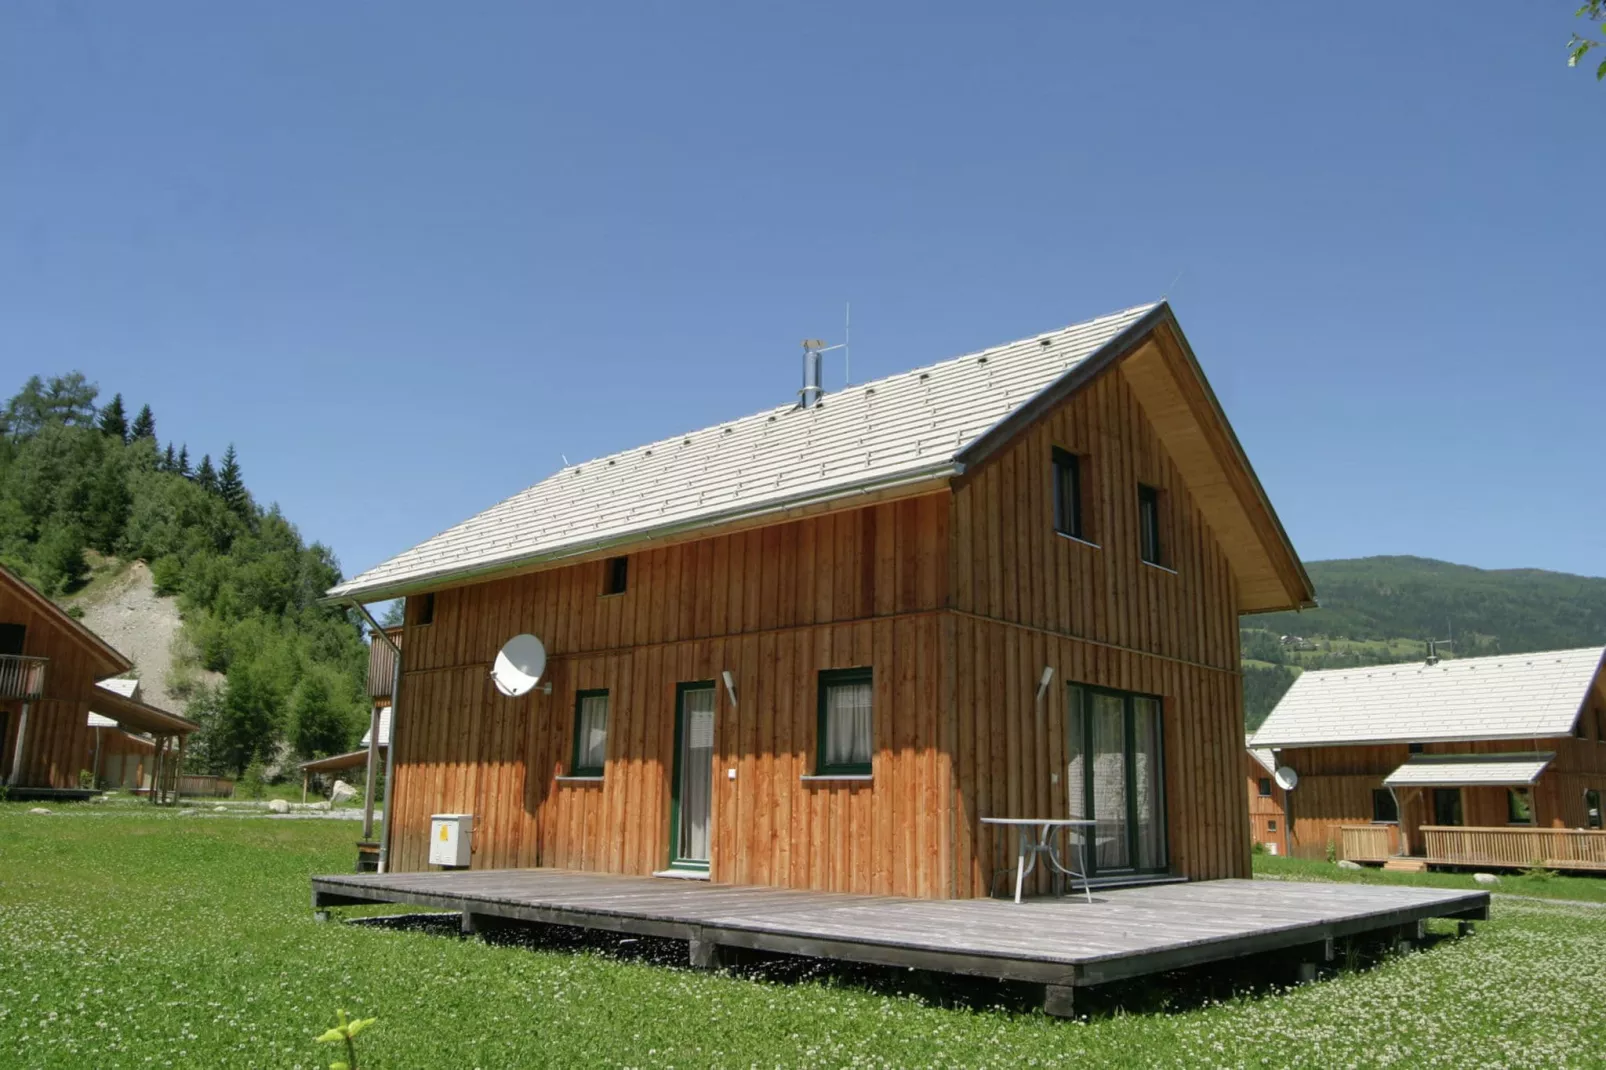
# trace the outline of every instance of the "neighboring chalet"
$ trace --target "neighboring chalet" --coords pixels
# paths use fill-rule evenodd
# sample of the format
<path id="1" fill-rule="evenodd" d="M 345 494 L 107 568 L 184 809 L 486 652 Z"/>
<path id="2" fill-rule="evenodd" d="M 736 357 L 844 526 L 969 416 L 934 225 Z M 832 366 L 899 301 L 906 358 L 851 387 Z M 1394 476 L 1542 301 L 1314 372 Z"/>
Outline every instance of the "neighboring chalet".
<path id="1" fill-rule="evenodd" d="M 1272 751 L 1246 746 L 1244 756 L 1248 779 L 1251 835 L 1254 843 L 1259 844 L 1269 854 L 1286 856 L 1289 852 L 1286 813 L 1286 790 L 1276 781 L 1276 761 Z"/>
<path id="2" fill-rule="evenodd" d="M 1603 648 L 1590 648 L 1303 673 L 1251 739 L 1252 747 L 1269 751 L 1298 774 L 1298 784 L 1281 803 L 1291 854 L 1321 858 L 1331 849 L 1340 857 L 1417 868 L 1430 864 L 1606 869 L 1606 831 L 1602 831 L 1601 798 L 1606 789 L 1606 688 L 1602 676 Z M 1250 808 L 1264 804 L 1251 786 Z"/>
<path id="3" fill-rule="evenodd" d="M 1312 587 L 1168 305 L 1135 309 L 828 394 L 820 389 L 814 354 L 798 402 L 559 470 L 555 475 L 330 591 L 330 601 L 358 604 L 405 596 L 403 676 L 394 703 L 392 800 L 384 808 L 389 869 L 427 869 L 432 813 L 472 814 L 472 868 L 554 867 L 622 874 L 708 877 L 721 882 L 941 898 L 987 895 L 996 857 L 985 817 L 1088 816 L 1098 822 L 1089 861 L 1095 881 L 1249 876 L 1251 838 L 1244 804 L 1239 615 L 1313 605 Z M 501 645 L 520 632 L 539 636 L 549 657 L 541 685 L 518 699 L 502 696 L 487 675 Z"/>
<path id="4" fill-rule="evenodd" d="M 0 566 L 0 743 L 0 770 L 10 798 L 86 797 L 94 792 L 80 784 L 85 772 L 92 778 L 107 756 L 104 734 L 108 722 L 123 734 L 144 733 L 150 737 L 150 746 L 136 762 L 136 777 L 148 780 L 153 800 L 166 801 L 176 798 L 185 737 L 198 725 L 139 700 L 136 690 L 120 683 L 117 690 L 96 683 L 131 671 L 132 662 L 9 570 Z M 122 777 L 129 751 L 138 749 L 133 743 L 115 745 Z"/>

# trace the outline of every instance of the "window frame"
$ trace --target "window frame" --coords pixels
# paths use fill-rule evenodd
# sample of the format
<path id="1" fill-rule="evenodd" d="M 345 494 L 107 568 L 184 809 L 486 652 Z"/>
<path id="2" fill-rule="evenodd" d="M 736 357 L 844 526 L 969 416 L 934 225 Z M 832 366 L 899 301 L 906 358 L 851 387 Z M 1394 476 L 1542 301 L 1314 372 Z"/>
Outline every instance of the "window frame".
<path id="1" fill-rule="evenodd" d="M 601 593 L 603 597 L 622 594 L 628 590 L 629 568 L 629 555 L 619 555 L 604 559 L 603 588 Z"/>
<path id="2" fill-rule="evenodd" d="M 1105 869 L 1098 864 L 1096 850 L 1089 849 L 1085 862 L 1093 878 L 1111 875 L 1147 876 L 1173 873 L 1172 843 L 1170 837 L 1173 827 L 1166 782 L 1168 742 L 1165 732 L 1166 700 L 1164 696 L 1142 691 L 1129 691 L 1069 680 L 1065 684 L 1064 727 L 1062 731 L 1067 747 L 1066 758 L 1070 757 L 1070 735 L 1080 728 L 1079 749 L 1085 761 L 1093 755 L 1092 703 L 1096 695 L 1119 698 L 1123 703 L 1124 737 L 1129 743 L 1136 738 L 1139 699 L 1154 702 L 1156 710 L 1154 761 L 1158 775 L 1155 782 L 1154 800 L 1158 825 L 1156 841 L 1159 855 L 1158 865 L 1148 868 L 1136 866 L 1139 849 L 1139 829 L 1137 821 L 1125 820 L 1129 866 Z M 1125 748 L 1122 773 L 1125 796 L 1125 814 L 1129 818 L 1137 811 L 1137 751 L 1130 745 Z M 1081 811 L 1084 817 L 1095 814 L 1095 779 L 1089 762 L 1083 777 Z M 1080 705 L 1079 713 L 1072 705 Z"/>
<path id="3" fill-rule="evenodd" d="M 580 689 L 575 692 L 571 755 L 569 777 L 602 777 L 605 772 L 607 745 L 611 724 L 605 725 L 603 747 L 603 766 L 585 766 L 581 764 L 581 721 L 583 704 L 586 699 L 601 697 L 607 700 L 606 717 L 611 723 L 611 698 L 608 688 Z"/>
<path id="4" fill-rule="evenodd" d="M 850 668 L 819 670 L 817 680 L 817 730 L 815 764 L 815 775 L 820 777 L 837 776 L 872 776 L 875 751 L 875 708 L 873 667 L 854 667 Z M 871 704 L 869 749 L 871 761 L 863 763 L 828 763 L 828 695 L 831 687 L 868 684 L 871 691 Z"/>
<path id="5" fill-rule="evenodd" d="M 1163 568 L 1167 567 L 1164 558 L 1166 540 L 1163 536 L 1162 493 L 1158 487 L 1142 482 L 1137 484 L 1138 498 L 1138 526 L 1140 559 L 1145 563 Z"/>
<path id="6" fill-rule="evenodd" d="M 1371 823 L 1376 824 L 1399 824 L 1398 801 L 1391 790 L 1385 787 L 1372 789 L 1372 812 Z M 1383 809 L 1379 807 L 1380 800 L 1387 800 L 1387 811 L 1392 813 L 1393 817 L 1385 817 L 1379 816 Z"/>
<path id="7" fill-rule="evenodd" d="M 1534 805 L 1535 800 L 1530 788 L 1517 786 L 1507 786 L 1507 805 L 1508 809 L 1506 825 L 1510 826 L 1525 827 L 1537 827 Z M 1518 819 L 1516 815 L 1516 801 L 1520 797 L 1526 800 L 1527 810 L 1527 819 Z"/>
<path id="8" fill-rule="evenodd" d="M 1083 504 L 1084 492 L 1081 469 L 1081 456 L 1055 445 L 1051 452 L 1051 468 L 1053 479 L 1053 529 L 1059 534 L 1082 541 L 1088 541 Z M 1068 503 L 1064 477 L 1068 473 L 1070 485 Z"/>
<path id="9" fill-rule="evenodd" d="M 409 624 L 413 627 L 424 627 L 433 624 L 435 613 L 435 592 L 425 592 L 415 596 L 409 596 L 407 600 L 406 611 L 409 618 Z M 413 602 L 414 598 L 418 599 L 415 607 Z"/>

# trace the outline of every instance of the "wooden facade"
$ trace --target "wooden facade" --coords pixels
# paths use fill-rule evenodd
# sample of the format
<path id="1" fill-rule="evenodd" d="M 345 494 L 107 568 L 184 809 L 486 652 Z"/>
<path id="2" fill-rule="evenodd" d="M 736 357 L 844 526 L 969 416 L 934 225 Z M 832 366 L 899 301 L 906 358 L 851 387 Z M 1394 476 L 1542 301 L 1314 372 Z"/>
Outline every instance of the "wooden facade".
<path id="1" fill-rule="evenodd" d="M 1177 340 L 1152 340 L 1048 408 L 956 479 L 819 507 L 737 529 L 712 529 L 629 551 L 627 589 L 608 595 L 603 555 L 409 596 L 397 721 L 390 869 L 426 869 L 431 813 L 473 813 L 473 868 L 556 867 L 640 876 L 665 869 L 669 854 L 678 685 L 705 681 L 715 686 L 710 879 L 721 882 L 937 898 L 986 895 L 995 856 L 980 817 L 1067 815 L 1067 685 L 1111 689 L 1160 702 L 1161 860 L 1165 873 L 1198 879 L 1248 876 L 1250 833 L 1242 798 L 1242 702 L 1237 623 L 1240 610 L 1299 605 L 1310 593 L 1287 543 L 1242 545 L 1281 529 L 1242 493 L 1241 455 L 1222 453 L 1220 416 Z M 872 670 L 872 775 L 818 778 L 821 671 Z M 549 658 L 542 688 L 514 700 L 498 694 L 487 674 L 500 643 L 522 631 L 541 636 Z M 610 695 L 603 775 L 572 777 L 578 693 Z M 1080 457 L 1085 529 L 1077 539 L 1056 532 L 1051 456 L 1056 448 Z M 1158 492 L 1164 554 L 1156 564 L 1141 559 L 1138 485 Z"/>
<path id="2" fill-rule="evenodd" d="M 1523 752 L 1553 752 L 1555 757 L 1530 790 L 1534 822 L 1512 824 L 1507 787 L 1469 786 L 1457 790 L 1465 827 L 1581 829 L 1590 827 L 1591 818 L 1586 806 L 1587 792 L 1596 791 L 1606 798 L 1606 699 L 1605 695 L 1595 705 L 1586 705 L 1582 715 L 1582 736 L 1421 744 L 1423 754 L 1503 754 Z M 1289 748 L 1278 751 L 1280 761 L 1293 767 L 1300 774 L 1299 786 L 1289 796 L 1290 851 L 1298 857 L 1326 857 L 1330 843 L 1335 854 L 1342 854 L 1342 827 L 1374 823 L 1374 792 L 1383 790 L 1383 780 L 1410 757 L 1410 746 L 1402 744 Z M 1420 828 L 1435 825 L 1431 789 L 1400 791 L 1398 829 L 1388 832 L 1395 851 L 1402 831 L 1408 848 L 1420 853 L 1425 844 Z"/>
<path id="3" fill-rule="evenodd" d="M 176 757 L 183 737 L 198 726 L 182 718 L 97 686 L 99 680 L 129 672 L 133 663 L 10 571 L 0 566 L 0 634 L 9 646 L 0 652 L 0 777 L 9 789 L 74 790 L 96 775 L 96 730 L 87 723 L 92 709 L 117 721 L 123 727 L 158 734 L 142 761 L 136 757 L 134 776 L 147 782 L 160 775 L 164 754 L 169 778 L 177 773 Z M 42 688 L 36 691 L 24 682 L 42 677 Z M 19 761 L 18 734 L 23 737 Z"/>
<path id="4" fill-rule="evenodd" d="M 1248 782 L 1248 809 L 1252 842 L 1261 845 L 1268 853 L 1283 856 L 1290 854 L 1289 832 L 1286 814 L 1287 792 L 1276 782 L 1274 770 L 1269 770 L 1246 749 L 1243 760 Z"/>

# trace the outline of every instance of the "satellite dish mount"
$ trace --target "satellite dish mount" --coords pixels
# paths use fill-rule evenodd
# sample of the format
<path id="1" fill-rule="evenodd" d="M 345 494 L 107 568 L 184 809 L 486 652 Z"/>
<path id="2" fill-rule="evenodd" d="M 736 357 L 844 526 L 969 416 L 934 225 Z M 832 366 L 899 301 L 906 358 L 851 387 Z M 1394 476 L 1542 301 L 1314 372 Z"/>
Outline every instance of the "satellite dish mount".
<path id="1" fill-rule="evenodd" d="M 1280 788 L 1286 791 L 1293 791 L 1299 783 L 1299 776 L 1293 768 L 1287 765 L 1282 765 L 1277 768 L 1274 774 L 1275 781 Z"/>

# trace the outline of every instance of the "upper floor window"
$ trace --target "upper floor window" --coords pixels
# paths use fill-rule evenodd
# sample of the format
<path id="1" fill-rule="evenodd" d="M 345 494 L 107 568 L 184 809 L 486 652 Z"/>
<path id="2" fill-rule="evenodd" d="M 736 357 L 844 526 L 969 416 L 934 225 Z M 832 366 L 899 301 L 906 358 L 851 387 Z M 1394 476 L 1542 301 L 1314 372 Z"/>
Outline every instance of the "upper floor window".
<path id="1" fill-rule="evenodd" d="M 1597 739 L 1602 742 L 1606 742 L 1606 708 L 1597 707 L 1595 711 Z"/>
<path id="2" fill-rule="evenodd" d="M 433 622 L 435 597 L 433 593 L 426 593 L 421 595 L 411 596 L 407 599 L 407 608 L 412 610 L 412 618 L 411 623 L 415 626 L 429 625 Z"/>
<path id="3" fill-rule="evenodd" d="M 628 556 L 619 556 L 607 559 L 604 563 L 604 586 L 603 595 L 623 593 L 627 589 L 628 577 Z"/>
<path id="4" fill-rule="evenodd" d="M 1052 452 L 1054 487 L 1054 527 L 1059 533 L 1080 539 L 1085 539 L 1083 523 L 1080 459 L 1077 455 L 1056 447 Z"/>
<path id="5" fill-rule="evenodd" d="M 1157 488 L 1139 483 L 1138 490 L 1140 550 L 1143 561 L 1157 565 L 1162 565 L 1162 556 L 1160 492 Z"/>
<path id="6" fill-rule="evenodd" d="M 604 773 L 609 706 L 609 693 L 605 690 L 584 690 L 577 692 L 576 703 L 574 751 L 570 775 L 579 776 L 600 776 Z"/>
<path id="7" fill-rule="evenodd" d="M 1258 793 L 1260 797 L 1270 797 L 1272 794 L 1272 782 L 1270 778 L 1266 777 L 1261 777 L 1258 781 Z"/>
<path id="8" fill-rule="evenodd" d="M 820 774 L 869 774 L 872 770 L 873 735 L 872 730 L 872 670 L 856 669 L 821 671 L 819 678 L 819 751 L 816 772 Z"/>
<path id="9" fill-rule="evenodd" d="M 0 623 L 0 655 L 23 655 L 25 647 L 26 626 L 21 624 L 9 623 Z"/>

